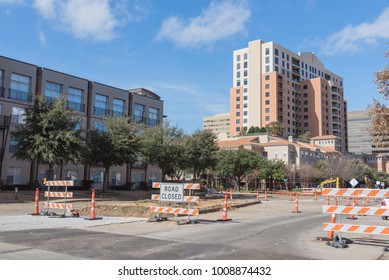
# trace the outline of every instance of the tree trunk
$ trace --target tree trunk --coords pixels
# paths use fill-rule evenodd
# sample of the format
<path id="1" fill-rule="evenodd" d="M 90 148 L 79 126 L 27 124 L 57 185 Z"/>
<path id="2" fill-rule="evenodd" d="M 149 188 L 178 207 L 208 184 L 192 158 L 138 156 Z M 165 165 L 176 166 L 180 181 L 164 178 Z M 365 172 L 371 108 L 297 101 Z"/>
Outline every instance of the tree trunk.
<path id="1" fill-rule="evenodd" d="M 105 170 L 103 181 L 103 187 L 102 192 L 106 192 L 108 187 L 109 173 L 110 168 L 108 167 L 106 167 Z"/>

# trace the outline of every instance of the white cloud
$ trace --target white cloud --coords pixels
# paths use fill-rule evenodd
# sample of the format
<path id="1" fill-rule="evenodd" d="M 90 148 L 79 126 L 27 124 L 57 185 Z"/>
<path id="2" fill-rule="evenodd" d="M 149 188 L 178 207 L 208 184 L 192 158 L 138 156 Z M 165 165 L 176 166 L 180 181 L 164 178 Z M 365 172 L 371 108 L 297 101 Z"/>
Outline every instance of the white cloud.
<path id="1" fill-rule="evenodd" d="M 349 25 L 345 27 L 341 30 L 331 35 L 325 39 L 320 41 L 322 45 L 320 52 L 331 55 L 332 54 L 343 52 L 353 52 L 357 51 L 366 47 L 375 45 L 379 39 L 389 39 L 389 8 L 386 8 L 378 18 L 372 23 L 363 23 L 356 26 Z"/>
<path id="2" fill-rule="evenodd" d="M 158 41 L 165 39 L 170 40 L 182 47 L 199 47 L 210 44 L 216 41 L 245 30 L 245 23 L 250 17 L 250 11 L 247 6 L 245 1 L 235 1 L 230 0 L 226 1 L 212 1 L 208 7 L 198 16 L 186 20 L 175 16 L 165 19 L 157 36 Z"/>
<path id="3" fill-rule="evenodd" d="M 93 39 L 99 41 L 105 41 L 113 39 L 117 36 L 116 29 L 132 20 L 136 20 L 140 17 L 135 17 L 132 11 L 138 9 L 139 5 L 138 1 L 135 1 L 134 7 L 130 7 L 130 4 L 126 1 L 94 0 L 34 0 L 33 6 L 43 18 L 53 24 L 55 28 L 63 30 L 70 33 L 79 38 Z"/>

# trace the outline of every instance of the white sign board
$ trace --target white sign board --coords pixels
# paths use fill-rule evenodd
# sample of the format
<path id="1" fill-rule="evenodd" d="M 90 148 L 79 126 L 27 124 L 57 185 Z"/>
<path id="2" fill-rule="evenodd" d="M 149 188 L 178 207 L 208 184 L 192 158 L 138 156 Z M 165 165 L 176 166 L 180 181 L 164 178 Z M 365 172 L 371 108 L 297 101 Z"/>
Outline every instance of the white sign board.
<path id="1" fill-rule="evenodd" d="M 182 203 L 184 200 L 184 184 L 176 183 L 161 183 L 160 190 L 160 201 L 169 202 L 177 202 Z"/>
<path id="2" fill-rule="evenodd" d="M 350 183 L 354 188 L 358 183 L 358 182 L 354 177 L 350 182 Z"/>

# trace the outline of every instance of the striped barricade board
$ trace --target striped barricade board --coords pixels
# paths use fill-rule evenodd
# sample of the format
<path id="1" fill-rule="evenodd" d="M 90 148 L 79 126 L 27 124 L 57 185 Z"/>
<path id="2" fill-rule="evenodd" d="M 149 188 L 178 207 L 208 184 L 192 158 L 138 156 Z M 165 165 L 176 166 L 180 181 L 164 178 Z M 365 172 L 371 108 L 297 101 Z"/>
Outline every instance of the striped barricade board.
<path id="1" fill-rule="evenodd" d="M 152 212 L 161 213 L 172 214 L 176 214 L 176 215 L 180 214 L 185 215 L 199 215 L 199 210 L 197 209 L 176 208 L 165 207 L 151 206 L 150 208 Z"/>
<path id="2" fill-rule="evenodd" d="M 373 189 L 357 189 L 349 188 L 345 189 L 333 188 L 324 188 L 322 191 L 322 195 L 327 196 L 337 196 L 358 197 L 389 197 L 389 190 Z"/>
<path id="3" fill-rule="evenodd" d="M 44 208 L 61 209 L 72 210 L 72 204 L 56 203 L 48 203 L 44 202 L 43 205 Z"/>
<path id="4" fill-rule="evenodd" d="M 346 214 L 362 215 L 383 216 L 389 216 L 389 209 L 373 207 L 363 207 L 343 206 L 328 206 L 324 205 L 323 208 L 323 213 Z"/>
<path id="5" fill-rule="evenodd" d="M 200 184 L 198 183 L 185 183 L 184 185 L 184 189 L 189 190 L 200 190 Z M 162 188 L 160 187 L 166 184 L 172 184 L 170 183 L 164 183 L 154 182 L 152 188 Z"/>
<path id="6" fill-rule="evenodd" d="M 194 202 L 196 203 L 200 202 L 200 198 L 197 196 L 184 196 L 184 197 L 183 201 L 186 202 Z M 152 195 L 151 199 L 154 200 L 160 200 L 160 195 L 158 194 L 152 194 Z"/>
<path id="7" fill-rule="evenodd" d="M 68 180 L 64 181 L 46 181 L 45 185 L 48 186 L 73 186 L 73 180 Z"/>
<path id="8" fill-rule="evenodd" d="M 336 231 L 352 233 L 372 234 L 381 235 L 389 235 L 389 227 L 377 226 L 363 225 L 347 224 L 325 223 L 323 223 L 323 230 L 326 231 Z"/>
<path id="9" fill-rule="evenodd" d="M 73 197 L 73 193 L 71 192 L 51 192 L 45 191 L 44 193 L 44 197 L 54 197 L 63 198 L 68 197 L 66 198 L 71 198 Z"/>

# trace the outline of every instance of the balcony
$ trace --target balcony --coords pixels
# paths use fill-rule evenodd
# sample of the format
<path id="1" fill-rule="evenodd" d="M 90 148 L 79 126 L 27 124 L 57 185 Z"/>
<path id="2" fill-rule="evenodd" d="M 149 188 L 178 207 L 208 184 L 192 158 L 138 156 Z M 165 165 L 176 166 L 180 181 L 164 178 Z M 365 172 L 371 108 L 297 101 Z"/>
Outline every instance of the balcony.
<path id="1" fill-rule="evenodd" d="M 85 112 L 85 104 L 80 103 L 71 101 L 67 101 L 67 108 L 75 111 L 81 112 Z"/>
<path id="2" fill-rule="evenodd" d="M 10 89 L 9 90 L 9 99 L 21 100 L 24 101 L 28 102 L 32 102 L 32 94 L 28 92 L 18 90 Z"/>
<path id="3" fill-rule="evenodd" d="M 94 109 L 93 114 L 96 116 L 106 116 L 110 115 L 110 110 L 105 108 L 102 108 L 94 106 L 93 109 Z"/>

